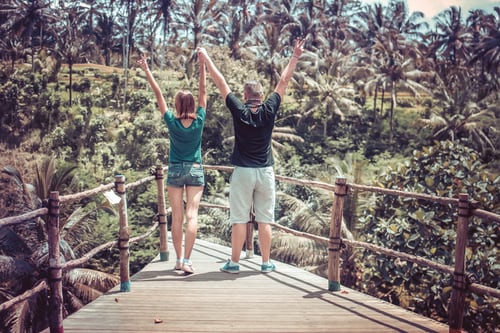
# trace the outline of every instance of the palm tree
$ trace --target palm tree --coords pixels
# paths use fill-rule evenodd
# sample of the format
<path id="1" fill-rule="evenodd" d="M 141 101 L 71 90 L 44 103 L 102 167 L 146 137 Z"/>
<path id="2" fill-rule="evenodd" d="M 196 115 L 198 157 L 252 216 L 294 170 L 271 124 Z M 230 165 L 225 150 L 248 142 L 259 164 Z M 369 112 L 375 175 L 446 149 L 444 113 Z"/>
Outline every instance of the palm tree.
<path id="1" fill-rule="evenodd" d="M 353 22 L 350 27 L 350 34 L 359 48 L 369 51 L 374 44 L 376 36 L 385 32 L 390 20 L 384 11 L 385 7 L 378 3 L 366 6 L 353 17 Z"/>
<path id="2" fill-rule="evenodd" d="M 257 24 L 257 17 L 258 5 L 256 0 L 244 1 L 233 0 L 227 8 L 227 9 L 231 14 L 232 20 L 230 20 L 230 27 L 228 30 L 227 42 L 233 59 L 240 59 L 244 51 L 241 47 L 245 44 L 245 39 L 250 40 L 248 37 Z"/>
<path id="3" fill-rule="evenodd" d="M 372 50 L 371 59 L 369 67 L 362 66 L 360 70 L 369 70 L 366 76 L 365 89 L 369 94 L 377 91 L 379 87 L 390 94 L 390 107 L 389 111 L 390 125 L 390 134 L 392 139 L 393 130 L 393 119 L 394 109 L 398 102 L 397 95 L 398 91 L 406 91 L 419 98 L 421 93 L 432 94 L 422 83 L 435 78 L 435 73 L 428 71 L 422 71 L 417 68 L 417 63 L 415 59 L 422 57 L 418 48 L 411 44 L 406 42 L 405 37 L 393 31 L 383 35 L 376 37 Z"/>
<path id="4" fill-rule="evenodd" d="M 292 2 L 286 0 L 262 4 L 261 14 L 257 16 L 257 26 L 252 30 L 249 41 L 245 44 L 250 51 L 253 52 L 257 67 L 269 83 L 270 92 L 276 86 L 280 76 L 282 66 L 284 66 L 282 55 L 288 57 L 290 50 L 290 41 L 301 35 L 301 32 L 296 29 L 298 25 L 297 21 L 293 16 L 296 9 L 292 6 Z M 281 1 L 282 6 L 278 5 Z"/>
<path id="5" fill-rule="evenodd" d="M 72 106 L 73 76 L 73 65 L 83 58 L 85 56 L 92 45 L 92 40 L 83 36 L 80 28 L 80 24 L 82 21 L 82 16 L 77 12 L 76 8 L 67 8 L 65 17 L 61 20 L 56 32 L 56 42 L 54 48 L 55 53 L 68 64 L 69 72 L 69 105 Z"/>
<path id="6" fill-rule="evenodd" d="M 483 30 L 484 34 L 480 38 L 474 49 L 474 53 L 471 59 L 472 64 L 481 61 L 485 69 L 494 76 L 496 77 L 500 74 L 499 70 L 500 66 L 500 7 L 495 7 L 496 18 L 494 14 L 485 16 L 481 16 L 476 26 L 478 30 Z"/>
<path id="7" fill-rule="evenodd" d="M 6 36 L 18 36 L 26 48 L 31 48 L 31 62 L 33 68 L 33 65 L 35 54 L 34 48 L 36 39 L 35 30 L 39 29 L 39 48 L 41 51 L 44 35 L 44 26 L 56 21 L 56 16 L 51 13 L 50 1 L 40 0 L 28 1 L 18 0 L 14 0 L 9 3 L 4 3 L 0 4 L 0 13 L 6 15 L 8 18 L 4 24 L 7 28 L 5 29 L 7 33 Z"/>
<path id="8" fill-rule="evenodd" d="M 10 57 L 11 61 L 11 68 L 13 72 L 14 70 L 16 61 L 20 58 L 21 58 L 25 55 L 27 50 L 26 49 L 23 45 L 21 41 L 15 38 L 7 41 L 0 40 L 0 44 L 2 47 L 4 53 Z"/>
<path id="9" fill-rule="evenodd" d="M 43 221 L 37 219 L 18 225 L 0 228 L 0 303 L 13 298 L 29 290 L 48 278 L 49 274 L 48 251 L 48 245 Z M 63 278 L 64 290 L 64 310 L 66 315 L 74 312 L 106 291 L 118 284 L 119 280 L 116 276 L 93 270 L 81 268 L 76 268 L 65 272 Z M 11 332 L 40 331 L 47 327 L 47 311 L 48 307 L 46 291 L 44 289 L 25 300 L 18 302 L 0 315 L 0 322 L 2 327 Z M 109 204 L 79 207 L 61 222 L 61 238 L 60 245 L 63 262 L 67 260 L 74 259 L 77 248 L 72 248 L 71 244 L 81 246 L 87 239 L 91 239 L 89 223 L 96 220 L 96 212 L 103 209 L 111 213 Z M 13 195 L 18 196 L 17 206 L 19 210 L 9 213 L 16 216 L 27 209 L 32 210 L 41 207 L 41 200 L 36 194 L 33 186 L 24 183 L 19 171 L 9 166 L 2 168 L 2 174 L 8 176 L 1 181 L 8 184 L 0 194 L 2 198 Z M 65 178 L 71 183 L 69 178 L 59 176 L 54 167 L 53 158 L 42 164 L 50 170 L 40 170 L 38 178 L 49 178 L 44 180 L 39 179 L 38 184 L 52 184 L 51 190 L 56 190 L 62 184 L 61 180 Z M 88 245 L 77 250 L 81 251 L 88 247 Z M 67 175 L 63 168 L 61 174 Z"/>
<path id="10" fill-rule="evenodd" d="M 393 1 L 390 6 L 391 12 L 389 15 L 392 18 L 390 27 L 391 29 L 399 32 L 399 33 L 412 40 L 423 40 L 423 36 L 429 27 L 428 23 L 424 21 L 424 15 L 422 12 L 418 11 L 410 13 L 406 2 L 400 0 L 398 1 Z"/>
<path id="11" fill-rule="evenodd" d="M 302 110 L 299 116 L 298 126 L 304 118 L 305 119 L 310 116 L 321 120 L 323 129 L 323 137 L 327 136 L 328 123 L 337 117 L 342 121 L 348 116 L 361 116 L 361 106 L 354 101 L 355 94 L 355 90 L 349 79 L 348 70 L 350 62 L 350 58 L 334 50 L 329 57 L 321 58 L 313 54 L 308 54 L 304 56 L 303 64 L 300 66 L 305 68 L 305 72 L 300 72 L 296 74 L 298 86 L 304 86 L 308 88 L 299 90 L 308 91 L 304 96 L 297 96 L 304 99 Z"/>
<path id="12" fill-rule="evenodd" d="M 454 82 L 460 82 L 450 87 L 443 87 L 437 93 L 438 109 L 432 112 L 432 115 L 428 118 L 419 119 L 419 124 L 424 127 L 428 127 L 432 129 L 432 138 L 436 140 L 449 140 L 454 141 L 465 137 L 470 142 L 481 152 L 496 151 L 493 137 L 497 131 L 495 127 L 498 121 L 495 114 L 495 110 L 498 109 L 498 93 L 494 92 L 482 100 L 477 100 L 476 90 L 466 73 L 454 75 Z"/>
<path id="13" fill-rule="evenodd" d="M 117 50 L 121 44 L 121 42 L 115 38 L 115 31 L 117 27 L 117 24 L 114 17 L 106 12 L 102 12 L 97 18 L 96 29 L 94 30 L 94 34 L 96 38 L 96 42 L 99 46 L 104 58 L 104 63 L 107 67 L 112 65 L 112 58 L 113 52 Z"/>
<path id="14" fill-rule="evenodd" d="M 472 35 L 471 33 L 464 24 L 460 6 L 459 8 L 453 6 L 438 15 L 436 19 L 436 30 L 433 34 L 433 41 L 429 48 L 429 54 L 439 63 L 448 62 L 455 66 L 465 64 L 471 54 L 470 50 L 472 39 Z"/>
<path id="15" fill-rule="evenodd" d="M 154 33 L 157 29 L 161 27 L 162 31 L 161 48 L 163 53 L 166 53 L 167 38 L 170 31 L 171 20 L 172 12 L 172 5 L 173 5 L 171 0 L 152 0 L 152 9 L 150 13 L 148 13 L 148 19 L 152 21 L 149 25 L 151 26 L 150 32 L 153 32 L 150 43 L 151 43 L 150 53 L 151 55 L 151 62 L 154 63 L 155 49 L 156 51 L 154 40 L 155 42 L 155 37 Z M 160 67 L 162 70 L 164 62 L 160 56 L 161 63 Z"/>
<path id="16" fill-rule="evenodd" d="M 201 45 L 202 40 L 208 44 L 217 45 L 225 39 L 226 35 L 225 31 L 229 25 L 229 21 L 227 14 L 224 10 L 225 8 L 220 2 L 211 1 L 196 0 L 192 2 L 175 2 L 173 9 L 175 20 L 172 26 L 176 31 L 172 37 L 171 41 L 194 50 Z"/>

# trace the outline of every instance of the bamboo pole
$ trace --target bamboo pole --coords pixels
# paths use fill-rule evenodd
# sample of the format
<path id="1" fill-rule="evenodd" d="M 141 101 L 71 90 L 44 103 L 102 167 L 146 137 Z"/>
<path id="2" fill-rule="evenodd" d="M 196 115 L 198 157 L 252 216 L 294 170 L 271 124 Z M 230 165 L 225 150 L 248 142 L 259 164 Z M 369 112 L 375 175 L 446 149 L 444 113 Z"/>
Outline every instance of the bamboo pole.
<path id="1" fill-rule="evenodd" d="M 121 199 L 119 203 L 119 232 L 118 247 L 120 251 L 120 291 L 125 292 L 131 290 L 129 266 L 130 253 L 129 252 L 129 244 L 130 230 L 128 225 L 127 206 L 125 187 L 125 175 L 117 175 L 115 178 L 115 190 Z"/>
<path id="2" fill-rule="evenodd" d="M 30 298 L 34 295 L 42 292 L 46 292 L 48 288 L 47 281 L 45 280 L 41 280 L 36 286 L 20 295 L 10 299 L 0 304 L 0 313 L 20 302 L 24 301 Z"/>
<path id="3" fill-rule="evenodd" d="M 330 291 L 340 291 L 340 251 L 342 246 L 341 229 L 344 201 L 347 192 L 346 179 L 342 177 L 338 177 L 335 184 L 336 186 L 334 194 L 334 198 L 332 208 L 330 230 L 329 236 L 328 259 L 328 282 L 329 280 L 328 289 Z"/>
<path id="4" fill-rule="evenodd" d="M 255 216 L 253 212 L 254 211 L 250 212 L 250 218 L 247 224 L 246 225 L 246 239 L 245 244 L 246 254 L 246 258 L 253 258 L 254 256 L 253 238 L 254 232 L 254 228 Z"/>
<path id="5" fill-rule="evenodd" d="M 59 245 L 60 241 L 59 226 L 59 193 L 56 191 L 52 191 L 49 196 L 48 205 L 48 219 L 47 228 L 49 251 L 49 278 L 50 294 L 51 296 L 49 300 L 49 321 L 50 333 L 64 333 L 63 322 L 63 303 L 62 280 L 62 269 L 60 263 L 60 250 Z"/>
<path id="6" fill-rule="evenodd" d="M 157 184 L 157 189 L 158 221 L 160 233 L 160 261 L 169 261 L 168 236 L 168 232 L 166 214 L 165 194 L 164 181 L 164 173 L 162 165 L 156 165 L 156 171 L 155 176 Z"/>
<path id="7" fill-rule="evenodd" d="M 60 202 L 62 203 L 66 203 L 75 201 L 79 201 L 85 198 L 93 197 L 97 194 L 105 192 L 110 190 L 113 189 L 114 185 L 115 184 L 111 183 L 106 185 L 101 185 L 93 189 L 78 193 L 74 194 L 66 195 L 60 197 Z"/>
<path id="8" fill-rule="evenodd" d="M 45 208 L 41 208 L 21 215 L 9 217 L 4 218 L 0 219 L 0 227 L 5 226 L 13 225 L 22 223 L 28 220 L 30 220 L 43 216 L 47 215 L 49 209 Z"/>
<path id="9" fill-rule="evenodd" d="M 453 290 L 450 298 L 449 311 L 449 333 L 460 333 L 462 330 L 464 306 L 465 306 L 465 294 L 467 290 L 467 284 L 465 270 L 465 256 L 467 237 L 468 222 L 470 214 L 470 204 L 468 194 L 464 193 L 459 194 L 457 237 L 455 249 L 455 265 L 453 277 Z"/>

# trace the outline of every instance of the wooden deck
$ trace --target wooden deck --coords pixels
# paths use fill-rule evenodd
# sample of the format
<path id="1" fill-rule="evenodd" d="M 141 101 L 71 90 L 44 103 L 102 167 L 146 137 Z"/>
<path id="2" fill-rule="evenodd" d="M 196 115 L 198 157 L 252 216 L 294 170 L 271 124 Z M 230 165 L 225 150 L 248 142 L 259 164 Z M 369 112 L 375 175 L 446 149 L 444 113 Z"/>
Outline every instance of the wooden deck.
<path id="1" fill-rule="evenodd" d="M 196 271 L 195 275 L 184 275 L 173 270 L 174 260 L 161 261 L 157 258 L 131 279 L 131 292 L 120 292 L 118 286 L 64 320 L 64 333 L 99 332 L 105 333 L 150 332 L 288 332 L 371 332 L 448 332 L 448 326 L 377 299 L 344 287 L 340 292 L 328 292 L 328 280 L 289 265 L 277 263 L 277 271 L 267 274 L 260 273 L 260 257 L 241 260 L 240 275 L 219 272 L 219 267 L 231 256 L 229 248 L 203 241 L 197 240 L 192 258 Z M 156 318 L 163 322 L 155 323 Z"/>

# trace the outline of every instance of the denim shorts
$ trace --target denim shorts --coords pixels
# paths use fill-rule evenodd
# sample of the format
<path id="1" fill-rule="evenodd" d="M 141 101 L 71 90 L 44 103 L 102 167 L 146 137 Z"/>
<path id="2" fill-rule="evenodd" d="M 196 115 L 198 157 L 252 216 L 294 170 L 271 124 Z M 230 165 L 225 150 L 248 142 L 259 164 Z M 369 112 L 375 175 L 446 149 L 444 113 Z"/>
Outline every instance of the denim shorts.
<path id="1" fill-rule="evenodd" d="M 205 182 L 203 168 L 203 166 L 198 163 L 188 162 L 183 162 L 179 163 L 170 163 L 168 169 L 167 186 L 179 187 L 190 186 L 204 186 Z"/>

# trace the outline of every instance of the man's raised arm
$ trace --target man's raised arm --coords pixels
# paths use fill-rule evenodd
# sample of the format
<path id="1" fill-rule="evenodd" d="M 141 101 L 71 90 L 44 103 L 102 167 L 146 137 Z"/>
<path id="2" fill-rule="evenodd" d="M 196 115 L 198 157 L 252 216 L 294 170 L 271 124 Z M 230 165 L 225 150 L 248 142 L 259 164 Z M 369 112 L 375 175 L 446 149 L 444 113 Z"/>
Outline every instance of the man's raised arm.
<path id="1" fill-rule="evenodd" d="M 302 40 L 297 39 L 295 45 L 292 56 L 289 61 L 289 62 L 281 74 L 280 79 L 274 91 L 279 94 L 281 98 L 283 98 L 288 84 L 293 75 L 294 71 L 295 71 L 298 60 L 303 51 L 303 47 L 306 39 L 300 39 Z"/>
<path id="2" fill-rule="evenodd" d="M 199 56 L 204 58 L 207 69 L 214 82 L 216 86 L 220 92 L 221 96 L 225 102 L 227 96 L 231 91 L 224 77 L 217 68 L 208 54 L 205 48 L 199 47 L 197 50 Z"/>

